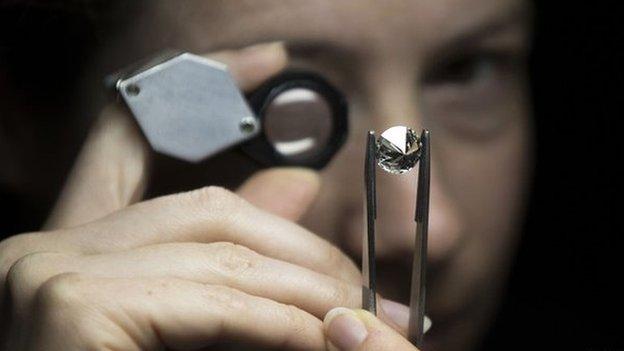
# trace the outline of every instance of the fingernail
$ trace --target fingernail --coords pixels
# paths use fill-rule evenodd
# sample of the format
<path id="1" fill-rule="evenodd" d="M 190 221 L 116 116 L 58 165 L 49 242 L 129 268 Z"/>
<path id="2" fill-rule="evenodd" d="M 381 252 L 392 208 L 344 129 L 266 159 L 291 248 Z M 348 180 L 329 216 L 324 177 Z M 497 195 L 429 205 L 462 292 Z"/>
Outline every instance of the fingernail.
<path id="1" fill-rule="evenodd" d="M 274 42 L 259 44 L 247 47 L 242 52 L 249 62 L 255 62 L 255 67 L 261 71 L 266 70 L 277 71 L 283 68 L 286 64 L 288 60 L 288 54 L 284 46 L 284 42 L 278 41 Z"/>
<path id="2" fill-rule="evenodd" d="M 399 327 L 405 330 L 407 330 L 409 322 L 409 316 L 410 312 L 409 307 L 399 303 L 390 300 L 382 299 L 380 302 L 380 306 L 383 311 L 384 315 L 386 316 Z"/>
<path id="3" fill-rule="evenodd" d="M 402 304 L 389 300 L 382 299 L 380 302 L 381 309 L 383 310 L 383 313 L 399 327 L 405 330 L 407 330 L 409 323 L 409 317 L 410 311 L 408 307 Z M 430 329 L 432 325 L 432 321 L 429 317 L 425 316 L 423 328 L 425 333 Z"/>
<path id="4" fill-rule="evenodd" d="M 430 329 L 432 326 L 432 322 L 430 318 L 426 316 L 424 318 L 424 333 L 427 333 Z"/>
<path id="5" fill-rule="evenodd" d="M 284 43 L 281 41 L 274 41 L 276 42 L 263 43 L 252 45 L 245 48 L 244 51 L 251 53 L 261 52 L 265 51 L 280 50 L 282 49 Z"/>
<path id="6" fill-rule="evenodd" d="M 354 311 L 346 308 L 338 307 L 328 312 L 324 320 L 324 328 L 329 342 L 328 349 L 335 350 L 348 351 L 357 349 L 364 341 L 368 335 L 368 331 L 363 322 L 359 319 Z"/>

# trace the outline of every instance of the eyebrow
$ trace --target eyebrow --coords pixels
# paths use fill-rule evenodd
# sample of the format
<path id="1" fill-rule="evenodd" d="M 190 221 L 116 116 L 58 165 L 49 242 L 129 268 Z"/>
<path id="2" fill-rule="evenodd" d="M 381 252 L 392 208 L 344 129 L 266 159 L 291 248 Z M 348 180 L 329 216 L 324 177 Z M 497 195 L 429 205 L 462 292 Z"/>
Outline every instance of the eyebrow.
<path id="1" fill-rule="evenodd" d="M 443 55 L 451 55 L 455 53 L 473 49 L 486 40 L 514 29 L 522 29 L 529 28 L 532 21 L 532 7 L 523 2 L 515 4 L 502 12 L 494 14 L 485 14 L 464 27 L 450 28 L 431 44 L 429 48 L 425 50 L 425 56 L 436 57 Z M 264 41 L 283 39 L 290 55 L 308 60 L 318 58 L 338 60 L 348 57 L 357 57 L 361 50 L 356 42 L 347 42 L 335 37 L 311 36 L 292 36 L 286 35 L 286 38 L 281 38 L 275 34 L 275 27 L 269 27 L 273 29 L 257 33 L 237 42 L 238 46 L 242 46 Z M 229 41 L 230 46 L 233 41 Z M 258 15 L 254 12 L 253 16 Z"/>
<path id="2" fill-rule="evenodd" d="M 477 25 L 472 28 L 455 33 L 451 35 L 436 46 L 436 52 L 452 52 L 476 46 L 483 41 L 483 40 L 508 31 L 512 29 L 526 29 L 530 28 L 532 21 L 532 10 L 530 6 L 518 5 L 509 10 L 502 15 L 496 16 Z"/>
<path id="3" fill-rule="evenodd" d="M 519 5 L 508 10 L 501 15 L 492 16 L 466 29 L 462 29 L 450 34 L 431 47 L 431 51 L 435 56 L 442 55 L 447 55 L 478 46 L 484 40 L 509 31 L 513 29 L 529 29 L 533 20 L 533 14 L 531 6 Z M 348 57 L 355 54 L 357 50 L 355 47 L 345 46 L 342 42 L 313 39 L 302 38 L 294 40 L 288 40 L 287 46 L 290 53 L 298 57 L 310 57 L 322 54 L 326 54 L 333 57 Z"/>

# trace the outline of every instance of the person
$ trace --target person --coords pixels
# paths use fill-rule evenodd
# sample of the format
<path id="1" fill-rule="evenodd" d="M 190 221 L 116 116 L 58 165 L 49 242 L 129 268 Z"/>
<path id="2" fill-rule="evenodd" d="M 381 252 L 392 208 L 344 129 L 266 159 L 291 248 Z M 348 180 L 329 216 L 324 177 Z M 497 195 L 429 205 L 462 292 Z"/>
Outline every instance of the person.
<path id="1" fill-rule="evenodd" d="M 526 84 L 526 57 L 530 47 L 530 4 L 522 0 L 372 1 L 191 1 L 145 1 L 108 45 L 102 45 L 90 69 L 94 72 L 117 68 L 172 46 L 226 63 L 242 91 L 249 91 L 286 68 L 303 68 L 320 73 L 345 93 L 351 107 L 349 140 L 341 151 L 322 172 L 296 168 L 275 168 L 254 173 L 234 190 L 229 190 L 246 168 L 239 159 L 219 157 L 202 165 L 201 175 L 190 182 L 197 189 L 168 195 L 154 190 L 146 200 L 146 189 L 170 189 L 179 172 L 156 167 L 152 153 L 127 111 L 115 100 L 102 108 L 43 230 L 20 234 L 0 242 L 2 350 L 167 349 L 223 349 L 228 347 L 363 350 L 415 350 L 406 339 L 408 290 L 413 242 L 414 178 L 379 174 L 378 254 L 379 318 L 361 311 L 361 276 L 358 266 L 363 228 L 361 169 L 366 131 L 400 125 L 430 129 L 432 137 L 431 211 L 428 254 L 427 314 L 434 323 L 425 339 L 425 350 L 464 350 L 476 347 L 490 321 L 504 287 L 507 268 L 517 242 L 530 175 L 532 129 Z"/>

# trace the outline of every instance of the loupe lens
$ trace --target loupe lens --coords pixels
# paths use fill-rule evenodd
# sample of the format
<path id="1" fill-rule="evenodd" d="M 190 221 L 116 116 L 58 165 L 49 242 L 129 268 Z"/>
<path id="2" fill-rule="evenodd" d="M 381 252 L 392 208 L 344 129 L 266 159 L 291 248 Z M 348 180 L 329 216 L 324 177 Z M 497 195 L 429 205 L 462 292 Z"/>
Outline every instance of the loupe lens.
<path id="1" fill-rule="evenodd" d="M 348 107 L 342 94 L 321 76 L 312 72 L 296 71 L 288 71 L 274 77 L 246 97 L 262 127 L 261 133 L 241 146 L 243 151 L 260 163 L 266 166 L 295 166 L 322 169 L 343 145 L 348 133 Z"/>
<path id="2" fill-rule="evenodd" d="M 282 157 L 292 163 L 306 162 L 319 156 L 326 148 L 332 133 L 332 111 L 330 106 L 323 96 L 312 90 L 304 88 L 293 88 L 282 92 L 269 103 L 264 113 L 264 132 L 269 142 Z"/>

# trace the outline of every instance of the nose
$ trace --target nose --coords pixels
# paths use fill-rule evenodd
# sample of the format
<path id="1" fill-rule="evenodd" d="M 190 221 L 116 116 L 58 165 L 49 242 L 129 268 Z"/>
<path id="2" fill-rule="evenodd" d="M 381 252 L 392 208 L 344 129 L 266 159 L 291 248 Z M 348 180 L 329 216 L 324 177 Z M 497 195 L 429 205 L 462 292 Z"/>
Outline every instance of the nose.
<path id="1" fill-rule="evenodd" d="M 414 247 L 415 241 L 415 227 L 414 217 L 416 198 L 416 177 L 417 173 L 414 169 L 409 175 L 391 175 L 382 171 L 378 172 L 377 185 L 378 206 L 377 227 L 377 257 L 384 258 L 409 257 Z M 449 195 L 445 193 L 439 170 L 434 166 L 435 160 L 432 154 L 432 164 L 429 230 L 428 243 L 428 257 L 430 262 L 434 264 L 440 262 L 451 256 L 460 244 L 461 234 L 461 223 L 458 212 Z"/>
<path id="2" fill-rule="evenodd" d="M 395 259 L 399 257 L 410 258 L 415 242 L 415 227 L 414 216 L 416 201 L 417 169 L 402 175 L 388 174 L 378 168 L 377 185 L 378 206 L 377 221 L 377 258 Z M 442 262 L 453 254 L 461 243 L 462 223 L 459 210 L 456 206 L 449 187 L 445 186 L 444 168 L 435 147 L 437 143 L 434 129 L 431 135 L 432 142 L 431 153 L 431 179 L 428 254 L 430 263 Z M 370 85 L 368 92 L 369 110 L 373 116 L 369 120 L 378 135 L 386 129 L 396 125 L 404 125 L 412 128 L 419 133 L 422 128 L 432 129 L 423 123 L 425 119 L 419 111 L 423 110 L 417 101 L 413 81 L 405 78 L 405 73 L 394 76 L 389 72 L 383 77 L 376 77 L 374 85 Z"/>

